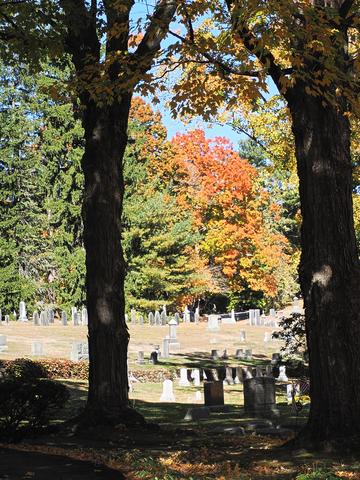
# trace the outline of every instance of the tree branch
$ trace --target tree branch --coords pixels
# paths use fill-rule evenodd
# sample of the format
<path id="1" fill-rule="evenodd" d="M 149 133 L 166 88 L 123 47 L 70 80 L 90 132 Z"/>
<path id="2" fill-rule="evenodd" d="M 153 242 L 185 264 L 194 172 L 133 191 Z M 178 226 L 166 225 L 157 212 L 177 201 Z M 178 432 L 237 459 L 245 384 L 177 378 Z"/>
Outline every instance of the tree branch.
<path id="1" fill-rule="evenodd" d="M 348 15 L 354 3 L 354 0 L 344 0 L 342 4 L 339 9 L 339 13 L 342 18 L 346 18 Z"/>
<path id="2" fill-rule="evenodd" d="M 144 72 L 150 68 L 153 60 L 160 48 L 161 42 L 169 31 L 169 26 L 175 15 L 179 2 L 179 0 L 160 0 L 157 5 L 151 18 L 150 23 L 143 38 L 132 56 L 142 63 L 141 71 Z"/>
<path id="3" fill-rule="evenodd" d="M 234 31 L 238 34 L 247 50 L 256 57 L 259 61 L 266 69 L 272 78 L 277 87 L 281 90 L 280 79 L 283 74 L 282 70 L 277 64 L 272 52 L 262 45 L 259 40 L 245 24 L 244 22 L 241 22 L 240 18 L 235 16 L 233 10 L 233 0 L 225 0 L 230 14 Z"/>

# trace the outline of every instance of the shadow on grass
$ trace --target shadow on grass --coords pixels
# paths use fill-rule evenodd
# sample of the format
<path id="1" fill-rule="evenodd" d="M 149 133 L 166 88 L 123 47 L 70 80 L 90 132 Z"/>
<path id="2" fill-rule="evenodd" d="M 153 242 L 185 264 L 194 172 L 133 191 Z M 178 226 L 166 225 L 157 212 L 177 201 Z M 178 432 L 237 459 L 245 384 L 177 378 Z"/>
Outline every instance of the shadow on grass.
<path id="1" fill-rule="evenodd" d="M 233 366 L 231 367 L 241 366 L 245 367 L 250 366 L 264 366 L 270 364 L 270 360 L 264 355 L 254 355 L 252 360 L 237 359 L 235 356 L 230 356 L 226 359 L 219 358 L 217 361 L 210 358 L 207 353 L 201 352 L 194 352 L 183 354 L 179 353 L 171 355 L 174 357 L 174 362 L 169 359 L 159 359 L 158 365 L 169 368 L 171 367 L 176 368 L 199 368 L 208 369 L 226 366 Z"/>

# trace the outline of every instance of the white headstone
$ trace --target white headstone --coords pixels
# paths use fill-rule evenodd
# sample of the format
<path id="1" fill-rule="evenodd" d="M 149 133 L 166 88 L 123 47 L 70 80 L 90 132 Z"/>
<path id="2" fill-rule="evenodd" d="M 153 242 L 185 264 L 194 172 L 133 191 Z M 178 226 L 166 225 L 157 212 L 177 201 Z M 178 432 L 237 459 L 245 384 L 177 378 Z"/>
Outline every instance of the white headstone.
<path id="1" fill-rule="evenodd" d="M 173 391 L 173 382 L 170 380 L 165 380 L 163 383 L 163 390 L 160 399 L 161 402 L 175 402 L 175 397 Z"/>
<path id="2" fill-rule="evenodd" d="M 187 306 L 186 306 L 184 310 L 184 322 L 186 323 L 190 323 L 191 319 L 190 314 L 190 312 Z"/>
<path id="3" fill-rule="evenodd" d="M 63 326 L 67 326 L 67 315 L 65 311 L 62 311 L 61 316 L 61 321 Z"/>
<path id="4" fill-rule="evenodd" d="M 70 359 L 73 361 L 87 360 L 89 359 L 88 346 L 88 342 L 76 342 L 72 344 L 71 355 Z"/>
<path id="5" fill-rule="evenodd" d="M 136 311 L 133 309 L 132 308 L 130 314 L 131 324 L 134 325 L 136 324 Z"/>
<path id="6" fill-rule="evenodd" d="M 169 358 L 169 349 L 170 339 L 169 337 L 165 337 L 163 340 L 163 345 L 161 355 L 162 358 Z"/>
<path id="7" fill-rule="evenodd" d="M 159 311 L 156 311 L 155 314 L 155 325 L 161 325 L 161 317 Z"/>
<path id="8" fill-rule="evenodd" d="M 177 336 L 176 335 L 177 323 L 175 319 L 171 319 L 168 324 L 169 326 L 169 333 L 170 343 L 176 343 Z"/>
<path id="9" fill-rule="evenodd" d="M 42 342 L 34 341 L 36 342 L 32 342 L 31 349 L 31 353 L 32 355 L 39 356 L 43 355 L 43 344 Z"/>
<path id="10" fill-rule="evenodd" d="M 196 307 L 194 317 L 194 321 L 195 323 L 199 323 L 200 317 L 200 308 L 198 307 Z"/>
<path id="11" fill-rule="evenodd" d="M 153 312 L 149 312 L 148 317 L 149 326 L 150 324 L 151 326 L 155 324 L 155 320 Z"/>
<path id="12" fill-rule="evenodd" d="M 215 331 L 219 330 L 219 316 L 215 314 L 212 314 L 208 315 L 208 330 L 213 331 Z"/>
<path id="13" fill-rule="evenodd" d="M 244 331 L 240 331 L 240 342 L 245 342 L 246 340 L 246 332 Z"/>
<path id="14" fill-rule="evenodd" d="M 200 386 L 200 370 L 198 369 L 193 369 L 191 373 L 191 377 L 194 381 L 194 386 Z"/>
<path id="15" fill-rule="evenodd" d="M 34 325 L 40 325 L 40 319 L 38 311 L 34 311 L 33 314 L 33 321 Z"/>
<path id="16" fill-rule="evenodd" d="M 265 332 L 264 335 L 264 342 L 266 343 L 271 341 L 272 340 L 272 336 L 271 332 Z"/>
<path id="17" fill-rule="evenodd" d="M 81 322 L 82 326 L 88 326 L 88 313 L 86 307 L 83 307 L 81 313 Z"/>
<path id="18" fill-rule="evenodd" d="M 180 371 L 180 375 L 179 386 L 190 386 L 190 382 L 188 380 L 187 373 L 187 369 L 185 368 L 181 368 Z"/>
<path id="19" fill-rule="evenodd" d="M 21 301 L 19 305 L 19 321 L 28 321 L 27 315 L 25 302 Z"/>
<path id="20" fill-rule="evenodd" d="M 286 382 L 288 381 L 288 378 L 286 374 L 286 366 L 280 366 L 279 369 L 279 375 L 277 379 L 277 381 L 281 381 Z"/>

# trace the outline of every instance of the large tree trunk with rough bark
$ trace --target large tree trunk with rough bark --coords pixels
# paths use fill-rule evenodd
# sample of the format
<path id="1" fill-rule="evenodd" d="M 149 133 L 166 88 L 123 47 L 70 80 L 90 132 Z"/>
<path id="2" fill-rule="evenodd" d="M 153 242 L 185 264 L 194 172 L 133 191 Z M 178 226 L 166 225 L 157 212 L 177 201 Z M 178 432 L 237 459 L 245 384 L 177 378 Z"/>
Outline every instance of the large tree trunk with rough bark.
<path id="1" fill-rule="evenodd" d="M 354 229 L 352 201 L 352 172 L 350 152 L 350 128 L 348 119 L 341 107 L 326 106 L 322 99 L 307 95 L 303 85 L 299 84 L 292 93 L 289 103 L 293 124 L 300 189 L 301 208 L 303 221 L 301 235 L 302 252 L 299 270 L 301 287 L 305 305 L 306 327 L 309 356 L 311 391 L 311 407 L 308 425 L 300 436 L 318 442 L 360 434 L 360 393 L 359 389 L 360 375 L 360 268 Z"/>
<path id="2" fill-rule="evenodd" d="M 127 375 L 127 349 L 129 337 L 124 314 L 125 305 L 124 292 L 125 269 L 121 243 L 121 217 L 124 186 L 122 170 L 122 162 L 127 142 L 127 127 L 131 98 L 129 94 L 124 95 L 120 103 L 116 102 L 100 108 L 90 101 L 84 113 L 83 124 L 85 131 L 85 150 L 82 162 L 85 179 L 85 187 L 83 208 L 84 240 L 86 252 L 86 274 L 87 304 L 89 312 L 89 350 L 90 364 L 87 414 L 115 422 L 120 420 L 128 404 Z"/>

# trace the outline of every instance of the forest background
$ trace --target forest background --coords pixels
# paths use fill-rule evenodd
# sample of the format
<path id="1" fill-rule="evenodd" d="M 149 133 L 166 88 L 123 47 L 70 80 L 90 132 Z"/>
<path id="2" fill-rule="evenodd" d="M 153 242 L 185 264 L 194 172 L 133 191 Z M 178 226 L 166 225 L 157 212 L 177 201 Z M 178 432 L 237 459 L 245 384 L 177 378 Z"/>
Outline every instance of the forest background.
<path id="1" fill-rule="evenodd" d="M 220 116 L 217 121 L 226 123 L 245 138 L 235 148 L 225 137 L 207 138 L 203 130 L 197 129 L 177 134 L 170 140 L 160 113 L 140 96 L 133 99 L 129 136 L 130 140 L 125 157 L 125 194 L 123 218 L 123 245 L 127 264 L 126 291 L 127 309 L 134 308 L 144 312 L 166 305 L 172 310 L 182 308 L 186 305 L 199 306 L 204 313 L 216 306 L 217 310 L 280 307 L 298 294 L 297 267 L 299 256 L 300 213 L 292 134 L 287 109 L 275 94 L 238 118 Z M 25 66 L 1 66 L 0 112 L 0 305 L 5 312 L 16 310 L 20 300 L 26 301 L 30 309 L 48 305 L 58 310 L 85 303 L 85 252 L 83 244 L 81 212 L 83 177 L 80 163 L 83 153 L 83 135 L 77 103 L 68 92 L 67 83 L 72 74 L 68 63 L 42 65 L 42 71 L 33 76 Z M 359 145 L 354 127 L 353 151 L 354 175 L 353 194 L 355 223 L 358 244 L 360 239 L 360 204 L 358 192 Z"/>

